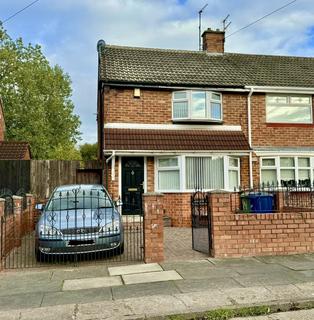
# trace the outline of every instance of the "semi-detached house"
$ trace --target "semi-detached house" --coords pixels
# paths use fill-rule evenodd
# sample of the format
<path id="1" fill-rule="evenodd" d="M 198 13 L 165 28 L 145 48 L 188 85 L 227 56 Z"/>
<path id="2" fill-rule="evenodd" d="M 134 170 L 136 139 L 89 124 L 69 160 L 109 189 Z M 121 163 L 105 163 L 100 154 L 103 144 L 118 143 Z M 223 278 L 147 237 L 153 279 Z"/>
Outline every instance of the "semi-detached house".
<path id="1" fill-rule="evenodd" d="M 162 192 L 164 196 L 165 215 L 171 216 L 174 226 L 190 225 L 190 194 L 196 187 L 205 190 L 219 189 L 232 190 L 240 186 L 251 186 L 262 183 L 278 183 L 287 185 L 297 183 L 306 185 L 314 181 L 314 135 L 313 112 L 314 76 L 314 58 L 230 53 L 224 52 L 225 33 L 221 31 L 208 29 L 203 34 L 203 51 L 191 51 L 115 46 L 99 42 L 98 134 L 100 154 L 104 156 L 106 167 L 105 181 L 113 198 L 121 197 L 123 204 L 123 212 L 128 213 L 140 207 L 141 192 Z"/>

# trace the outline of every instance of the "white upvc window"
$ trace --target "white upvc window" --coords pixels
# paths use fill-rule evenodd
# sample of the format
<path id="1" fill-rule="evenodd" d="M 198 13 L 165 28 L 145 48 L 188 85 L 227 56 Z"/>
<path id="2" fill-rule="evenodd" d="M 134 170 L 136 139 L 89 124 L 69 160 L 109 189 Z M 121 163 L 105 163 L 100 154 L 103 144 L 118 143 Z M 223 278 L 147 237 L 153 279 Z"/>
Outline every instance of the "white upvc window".
<path id="1" fill-rule="evenodd" d="M 240 185 L 240 159 L 236 157 L 220 156 L 205 156 L 185 155 L 187 156 L 167 157 L 155 157 L 155 187 L 156 191 L 165 192 L 191 192 L 197 189 L 207 190 L 220 189 L 233 190 Z"/>
<path id="2" fill-rule="evenodd" d="M 314 163 L 314 159 L 310 157 L 302 156 L 299 157 L 295 156 L 283 156 L 279 157 L 278 156 L 274 157 L 263 157 L 260 159 L 261 163 L 261 183 L 265 185 L 269 185 L 278 184 L 282 186 L 293 186 L 297 184 L 303 186 L 309 186 L 313 180 Z"/>
<path id="3" fill-rule="evenodd" d="M 286 95 L 282 94 L 278 95 L 272 94 L 268 94 L 266 97 L 266 122 L 271 123 L 282 123 L 309 124 L 313 123 L 312 110 L 312 95 Z"/>
<path id="4" fill-rule="evenodd" d="M 185 159 L 185 189 L 188 190 L 203 189 L 201 190 L 218 189 L 224 189 L 224 157 L 193 157 L 187 156 Z"/>
<path id="5" fill-rule="evenodd" d="M 177 157 L 169 157 L 165 158 L 158 158 L 157 161 L 157 174 L 158 186 L 158 190 L 169 191 L 176 191 L 180 190 L 180 169 L 179 158 Z"/>
<path id="6" fill-rule="evenodd" d="M 203 91 L 188 90 L 184 91 L 177 91 L 173 92 L 172 103 L 172 116 L 173 120 L 178 121 L 214 121 L 218 122 L 222 121 L 222 95 L 219 93 L 208 91 Z"/>
<path id="7" fill-rule="evenodd" d="M 229 184 L 229 189 L 232 190 L 238 189 L 240 185 L 240 158 L 233 157 L 229 157 L 228 162 L 228 166 Z"/>

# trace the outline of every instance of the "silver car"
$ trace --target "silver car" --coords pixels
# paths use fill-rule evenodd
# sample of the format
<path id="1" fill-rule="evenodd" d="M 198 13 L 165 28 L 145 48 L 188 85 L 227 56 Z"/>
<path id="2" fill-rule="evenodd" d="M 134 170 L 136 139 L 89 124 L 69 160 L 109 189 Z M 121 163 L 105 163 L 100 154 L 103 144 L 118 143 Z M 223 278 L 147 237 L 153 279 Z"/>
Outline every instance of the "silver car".
<path id="1" fill-rule="evenodd" d="M 46 205 L 37 205 L 37 209 L 42 211 L 40 218 L 36 226 L 35 247 L 36 257 L 38 261 L 45 261 L 46 256 L 57 255 L 68 255 L 100 252 L 122 254 L 124 250 L 123 227 L 120 214 L 105 188 L 101 185 L 64 185 L 56 188 L 53 192 Z"/>

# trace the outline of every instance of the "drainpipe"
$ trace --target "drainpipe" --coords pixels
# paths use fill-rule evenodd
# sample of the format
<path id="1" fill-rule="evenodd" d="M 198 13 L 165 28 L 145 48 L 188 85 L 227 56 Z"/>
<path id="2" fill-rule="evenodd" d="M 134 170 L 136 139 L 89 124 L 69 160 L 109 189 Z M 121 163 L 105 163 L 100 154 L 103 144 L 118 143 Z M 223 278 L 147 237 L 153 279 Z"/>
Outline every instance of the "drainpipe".
<path id="1" fill-rule="evenodd" d="M 108 164 L 111 159 L 112 159 L 111 172 L 111 180 L 114 181 L 115 179 L 115 150 L 113 150 L 112 153 L 109 158 L 106 159 L 106 168 L 108 168 Z"/>
<path id="2" fill-rule="evenodd" d="M 248 140 L 250 148 L 252 148 L 252 141 L 251 122 L 251 97 L 253 93 L 254 90 L 253 87 L 250 87 L 250 91 L 247 98 L 247 104 L 248 108 L 247 112 L 248 120 Z M 252 151 L 250 151 L 249 156 L 249 176 L 250 188 L 253 188 L 253 170 L 252 165 L 253 167 L 252 160 Z"/>
<path id="3" fill-rule="evenodd" d="M 98 133 L 98 137 L 99 151 L 98 149 L 99 155 L 99 159 L 101 163 L 101 184 L 104 185 L 104 175 L 105 173 L 107 177 L 107 170 L 105 170 L 104 151 L 105 146 L 104 145 L 104 87 L 101 78 L 100 72 L 101 54 L 102 50 L 105 46 L 106 45 L 104 40 L 99 40 L 97 43 L 98 65 L 98 82 L 97 87 L 98 85 L 97 92 L 97 109 Z M 108 187 L 107 180 L 106 178 L 106 188 Z"/>

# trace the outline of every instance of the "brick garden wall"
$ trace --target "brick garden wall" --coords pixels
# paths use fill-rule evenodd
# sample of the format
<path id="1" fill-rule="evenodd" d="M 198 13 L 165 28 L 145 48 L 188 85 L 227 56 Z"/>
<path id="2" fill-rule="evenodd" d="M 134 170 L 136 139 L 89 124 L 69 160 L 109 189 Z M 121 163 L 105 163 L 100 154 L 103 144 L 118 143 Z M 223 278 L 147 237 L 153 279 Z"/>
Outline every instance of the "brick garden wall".
<path id="1" fill-rule="evenodd" d="M 291 212 L 256 214 L 235 214 L 231 209 L 231 193 L 211 193 L 212 226 L 213 246 L 212 251 L 212 255 L 216 257 L 237 257 L 267 255 L 274 255 L 295 254 L 309 252 L 314 252 L 314 212 Z"/>
<path id="2" fill-rule="evenodd" d="M 35 200 L 33 196 L 28 194 L 26 197 L 27 205 L 23 208 L 23 198 L 21 197 L 13 196 L 13 210 L 5 214 L 5 199 L 0 199 L 0 248 L 1 252 L 0 259 L 0 270 L 2 269 L 4 261 L 1 261 L 1 259 L 9 255 L 12 250 L 20 246 L 21 246 L 21 241 L 23 236 L 34 230 L 36 222 L 37 212 L 34 208 Z"/>

